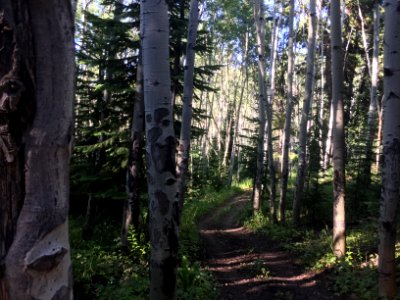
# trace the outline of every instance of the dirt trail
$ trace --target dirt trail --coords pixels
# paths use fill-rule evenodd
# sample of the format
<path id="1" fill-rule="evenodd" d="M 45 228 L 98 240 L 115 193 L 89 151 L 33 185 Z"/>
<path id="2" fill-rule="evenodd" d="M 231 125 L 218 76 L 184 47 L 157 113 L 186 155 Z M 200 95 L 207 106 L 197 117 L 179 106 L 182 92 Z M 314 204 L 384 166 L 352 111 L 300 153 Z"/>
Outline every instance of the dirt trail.
<path id="1" fill-rule="evenodd" d="M 251 194 L 248 192 L 234 197 L 229 200 L 222 206 L 214 210 L 200 221 L 200 231 L 204 244 L 206 254 L 204 263 L 215 276 L 220 286 L 221 292 L 219 299 L 226 300 L 232 299 L 237 300 L 262 299 L 303 300 L 308 299 L 313 300 L 344 299 L 346 298 L 334 296 L 327 288 L 322 276 L 311 272 L 307 272 L 292 262 L 293 258 L 290 254 L 279 249 L 278 245 L 267 238 L 256 234 L 244 228 L 238 222 L 245 205 L 251 199 Z"/>

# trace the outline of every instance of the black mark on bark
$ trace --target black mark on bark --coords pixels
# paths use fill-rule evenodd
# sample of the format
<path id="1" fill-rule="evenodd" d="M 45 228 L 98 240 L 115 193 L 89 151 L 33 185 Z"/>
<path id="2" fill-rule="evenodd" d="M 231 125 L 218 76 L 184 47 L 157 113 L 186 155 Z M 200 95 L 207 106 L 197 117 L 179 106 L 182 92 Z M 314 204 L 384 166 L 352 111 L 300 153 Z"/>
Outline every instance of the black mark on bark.
<path id="1" fill-rule="evenodd" d="M 157 144 L 152 145 L 152 156 L 157 172 L 161 172 L 160 173 L 169 171 L 171 174 L 176 175 L 175 164 L 175 137 L 170 136 L 165 139 L 165 144 L 155 143 Z"/>
<path id="2" fill-rule="evenodd" d="M 168 116 L 169 114 L 169 109 L 165 108 L 159 108 L 155 110 L 154 115 L 155 122 L 158 124 L 162 121 L 162 119 Z"/>
<path id="3" fill-rule="evenodd" d="M 158 127 L 152 127 L 148 132 L 148 139 L 151 144 L 155 143 L 162 134 L 162 129 Z"/>
<path id="4" fill-rule="evenodd" d="M 160 212 L 163 216 L 167 214 L 170 205 L 169 204 L 168 196 L 163 192 L 159 190 L 158 189 L 155 193 L 155 197 L 157 201 Z"/>
<path id="5" fill-rule="evenodd" d="M 392 69 L 388 68 L 384 68 L 384 76 L 388 76 L 389 77 L 393 75 L 393 73 Z"/>

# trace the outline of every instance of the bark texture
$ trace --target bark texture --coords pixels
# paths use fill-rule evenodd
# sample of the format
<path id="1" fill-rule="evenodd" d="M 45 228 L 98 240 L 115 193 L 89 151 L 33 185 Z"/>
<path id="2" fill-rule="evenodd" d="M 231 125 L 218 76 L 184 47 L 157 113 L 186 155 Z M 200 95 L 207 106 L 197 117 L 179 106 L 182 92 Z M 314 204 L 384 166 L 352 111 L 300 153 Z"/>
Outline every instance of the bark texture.
<path id="1" fill-rule="evenodd" d="M 173 123 L 170 86 L 171 82 L 169 60 L 169 31 L 168 10 L 167 1 L 150 0 L 141 2 L 141 31 L 143 63 L 145 115 L 147 176 L 149 200 L 149 214 L 151 247 L 150 268 L 150 299 L 155 300 L 176 299 L 176 271 L 178 260 L 178 242 L 179 204 L 176 196 L 177 184 L 175 157 L 175 150 L 176 146 Z"/>
<path id="2" fill-rule="evenodd" d="M 345 205 L 345 166 L 344 155 L 345 151 L 344 134 L 344 129 L 343 80 L 343 51 L 342 46 L 341 23 L 340 0 L 332 0 L 330 9 L 331 17 L 331 39 L 332 73 L 332 86 L 333 126 L 333 143 L 332 147 L 334 175 L 333 182 L 333 249 L 334 253 L 337 257 L 341 257 L 345 256 L 346 246 Z"/>
<path id="3" fill-rule="evenodd" d="M 383 104 L 383 151 L 382 174 L 382 185 L 380 205 L 379 235 L 380 239 L 379 250 L 379 264 L 378 268 L 379 278 L 379 295 L 388 299 L 395 299 L 397 294 L 396 279 L 395 247 L 396 239 L 396 216 L 400 198 L 399 196 L 400 178 L 400 120 L 399 118 L 400 110 L 400 15 L 399 2 L 394 0 L 389 0 L 385 2 L 384 63 L 384 92 L 385 96 Z"/>
<path id="4" fill-rule="evenodd" d="M 14 1 L 0 0 L 0 24 L 3 49 L 0 54 L 0 85 L 1 89 L 0 112 L 0 160 L 1 246 L 0 299 L 30 299 L 72 299 L 72 286 L 70 252 L 68 237 L 69 163 L 72 134 L 74 79 L 73 12 L 70 0 L 56 1 L 33 0 L 29 1 L 12 0 Z"/>
<path id="5" fill-rule="evenodd" d="M 293 223 L 298 225 L 300 217 L 300 211 L 303 195 L 306 170 L 307 144 L 307 128 L 313 97 L 313 89 L 315 70 L 315 47 L 317 27 L 317 23 L 316 4 L 315 0 L 310 0 L 309 12 L 308 37 L 308 43 L 307 68 L 305 88 L 305 96 L 301 118 L 299 138 L 298 163 L 298 168 L 296 182 L 296 187 L 295 196 L 293 204 Z"/>

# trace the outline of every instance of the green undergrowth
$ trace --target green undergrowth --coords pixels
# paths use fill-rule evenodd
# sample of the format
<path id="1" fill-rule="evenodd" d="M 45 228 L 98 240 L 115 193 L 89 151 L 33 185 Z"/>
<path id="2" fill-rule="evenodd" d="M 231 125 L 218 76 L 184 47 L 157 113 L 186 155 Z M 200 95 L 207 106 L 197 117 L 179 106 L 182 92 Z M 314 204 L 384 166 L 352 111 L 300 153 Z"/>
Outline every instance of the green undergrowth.
<path id="1" fill-rule="evenodd" d="M 291 224 L 283 225 L 271 223 L 268 217 L 261 213 L 253 215 L 251 213 L 245 221 L 245 226 L 264 235 L 268 238 L 280 244 L 282 248 L 294 254 L 294 263 L 316 271 L 326 271 L 329 275 L 331 291 L 337 295 L 346 295 L 354 299 L 367 300 L 376 298 L 378 278 L 377 269 L 377 249 L 378 245 L 377 222 L 371 219 L 361 222 L 348 229 L 347 234 L 347 251 L 344 259 L 338 259 L 333 255 L 332 248 L 332 235 L 331 230 L 327 227 L 321 229 L 299 228 L 294 228 Z M 400 242 L 397 248 L 396 256 L 400 264 Z M 400 268 L 398 271 L 398 278 L 400 278 Z"/>
<path id="2" fill-rule="evenodd" d="M 72 256 L 74 283 L 74 300 L 90 300 L 94 299 L 105 300 L 113 299 L 128 300 L 148 299 L 149 293 L 149 269 L 148 262 L 150 247 L 145 235 L 141 234 L 139 240 L 132 227 L 129 233 L 127 249 L 121 247 L 119 237 L 120 231 L 119 224 L 113 224 L 109 222 L 104 222 L 95 226 L 93 236 L 90 240 L 82 240 L 82 232 L 84 218 L 70 218 L 70 238 L 72 250 Z M 226 200 L 244 189 L 245 185 L 241 184 L 231 189 L 222 189 L 217 191 L 209 189 L 190 191 L 185 203 L 181 223 L 181 258 L 177 276 L 177 291 L 178 299 L 188 300 L 217 299 L 216 285 L 212 275 L 201 267 L 199 261 L 200 240 L 197 225 L 200 217 Z"/>

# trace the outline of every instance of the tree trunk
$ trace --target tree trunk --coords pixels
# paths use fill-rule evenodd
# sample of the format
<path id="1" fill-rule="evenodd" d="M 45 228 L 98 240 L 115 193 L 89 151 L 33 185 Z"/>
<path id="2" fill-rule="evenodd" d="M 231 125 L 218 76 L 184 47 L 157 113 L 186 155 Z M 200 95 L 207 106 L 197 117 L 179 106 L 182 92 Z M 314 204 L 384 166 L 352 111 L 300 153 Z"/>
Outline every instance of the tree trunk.
<path id="1" fill-rule="evenodd" d="M 373 146 L 374 138 L 376 133 L 377 113 L 377 103 L 378 105 L 377 95 L 379 67 L 378 58 L 379 60 L 379 33 L 380 21 L 379 4 L 377 1 L 374 5 L 373 16 L 374 14 L 373 45 L 373 51 L 371 71 L 370 104 L 369 102 L 368 121 L 367 131 L 366 148 L 366 153 L 364 169 L 363 175 L 364 179 L 364 183 L 368 186 L 370 185 L 371 177 L 371 168 L 373 157 Z"/>
<path id="2" fill-rule="evenodd" d="M 239 77 L 235 85 L 233 100 L 233 103 L 228 105 L 227 116 L 228 121 L 228 125 L 226 129 L 224 151 L 223 159 L 222 161 L 223 171 L 226 172 L 226 168 L 228 164 L 228 155 L 230 151 L 228 151 L 232 148 L 230 146 L 232 142 L 232 130 L 234 130 L 234 126 L 235 120 L 233 116 L 234 115 L 236 110 L 237 94 L 239 87 L 240 77 Z"/>
<path id="3" fill-rule="evenodd" d="M 322 171 L 325 172 L 325 164 L 324 166 L 326 147 L 326 139 L 324 127 L 324 119 L 325 111 L 324 107 L 325 97 L 325 69 L 326 71 L 325 64 L 326 62 L 324 54 L 324 36 L 325 26 L 322 20 L 323 20 L 322 14 L 323 8 L 322 10 L 323 5 L 322 1 L 318 1 L 318 7 L 317 9 L 319 14 L 318 18 L 319 22 L 319 29 L 320 51 L 320 93 L 319 97 L 320 97 L 318 104 L 319 109 L 318 116 L 319 135 L 320 157 L 320 164 L 322 167 Z"/>
<path id="4" fill-rule="evenodd" d="M 330 166 L 331 168 L 332 150 L 333 130 L 334 122 L 334 109 L 332 99 L 331 100 L 329 107 L 329 114 L 328 129 L 326 145 L 323 168 L 325 172 Z"/>
<path id="5" fill-rule="evenodd" d="M 399 195 L 400 177 L 400 121 L 399 117 L 400 111 L 400 51 L 400 13 L 398 1 L 389 0 L 385 2 L 384 62 L 384 94 L 385 96 L 383 106 L 383 153 L 382 178 L 382 184 L 380 208 L 379 231 L 380 242 L 379 247 L 379 264 L 378 268 L 379 276 L 379 295 L 388 299 L 395 299 L 397 294 L 396 279 L 396 264 L 395 255 L 396 233 L 396 221 L 397 209 L 400 199 Z"/>
<path id="6" fill-rule="evenodd" d="M 266 109 L 267 111 L 267 150 L 268 164 L 270 201 L 270 216 L 272 221 L 275 222 L 277 219 L 277 213 L 275 207 L 276 190 L 275 167 L 273 157 L 272 125 L 273 105 L 275 97 L 275 89 L 276 81 L 275 83 L 276 67 L 276 54 L 278 42 L 279 30 L 282 18 L 281 17 L 281 11 L 280 4 L 274 2 L 274 18 L 275 18 L 276 11 L 279 15 L 279 16 L 276 20 L 274 19 L 273 32 L 271 38 L 270 68 L 270 85 L 269 96 Z"/>
<path id="7" fill-rule="evenodd" d="M 265 70 L 265 53 L 264 48 L 265 30 L 264 7 L 263 3 L 259 0 L 254 0 L 254 17 L 256 28 L 257 49 L 258 55 L 258 66 L 259 104 L 258 108 L 259 112 L 259 132 L 257 146 L 257 166 L 253 197 L 253 208 L 254 212 L 259 211 L 261 206 L 262 183 L 264 172 L 264 138 L 266 119 L 265 120 L 266 104 Z"/>
<path id="8" fill-rule="evenodd" d="M 309 49 L 307 57 L 307 70 L 305 86 L 305 96 L 301 118 L 299 138 L 298 163 L 298 168 L 296 182 L 296 187 L 295 196 L 293 204 L 293 223 L 298 225 L 300 217 L 300 211 L 303 194 L 306 167 L 307 147 L 306 149 L 307 141 L 307 128 L 310 110 L 313 98 L 313 88 L 315 69 L 314 67 L 315 63 L 315 44 L 317 28 L 317 22 L 316 5 L 315 0 L 310 0 L 308 32 L 308 44 L 307 48 Z"/>
<path id="9" fill-rule="evenodd" d="M 236 112 L 234 128 L 234 132 L 232 140 L 232 146 L 231 150 L 230 157 L 228 172 L 228 186 L 231 187 L 232 185 L 233 172 L 235 161 L 235 155 L 236 143 L 239 130 L 239 127 L 240 115 L 246 83 L 248 78 L 247 64 L 248 46 L 248 32 L 246 32 L 245 37 L 245 46 L 243 60 L 243 65 L 242 69 L 243 77 L 243 81 L 240 96 L 238 107 Z"/>
<path id="10" fill-rule="evenodd" d="M 133 114 L 131 133 L 132 142 L 128 162 L 128 167 L 126 175 L 126 184 L 127 198 L 124 204 L 124 209 L 122 226 L 121 231 L 121 242 L 123 246 L 127 246 L 127 238 L 130 224 L 132 224 L 138 237 L 140 236 L 139 222 L 140 210 L 139 183 L 141 177 L 143 136 L 144 124 L 144 110 L 143 87 L 143 82 L 142 55 L 140 50 L 137 66 L 136 83 L 136 92 L 134 101 Z"/>
<path id="11" fill-rule="evenodd" d="M 293 65 L 294 59 L 293 46 L 294 32 L 293 28 L 294 18 L 294 0 L 290 0 L 289 4 L 290 8 L 289 15 L 289 26 L 288 53 L 287 86 L 287 98 L 285 120 L 283 142 L 282 153 L 281 174 L 280 197 L 279 205 L 282 216 L 283 217 L 285 209 L 289 170 L 288 164 L 289 150 L 291 127 L 291 122 L 293 106 Z"/>
<path id="12" fill-rule="evenodd" d="M 188 169 L 188 164 L 190 145 L 190 133 L 192 118 L 193 83 L 194 77 L 195 52 L 194 48 L 196 44 L 196 40 L 199 14 L 198 1 L 196 0 L 191 0 L 190 7 L 190 12 L 188 29 L 186 53 L 186 62 L 184 76 L 184 87 L 182 109 L 182 120 L 178 153 L 178 162 L 177 166 L 178 180 L 178 196 L 180 209 L 182 211 L 185 191 L 185 185 Z"/>
<path id="13" fill-rule="evenodd" d="M 381 161 L 381 155 L 382 137 L 383 117 L 383 108 L 381 104 L 381 106 L 378 115 L 378 123 L 377 138 L 376 147 L 377 151 L 376 152 L 375 165 L 375 169 L 377 173 L 379 173 L 381 166 L 380 167 Z"/>
<path id="14" fill-rule="evenodd" d="M 171 82 L 169 60 L 169 34 L 168 7 L 166 1 L 149 0 L 141 2 L 141 32 L 143 56 L 144 92 L 145 114 L 146 148 L 148 189 L 151 250 L 150 265 L 150 299 L 155 300 L 176 299 L 176 273 L 178 258 L 179 228 L 179 203 L 176 197 L 177 185 L 175 158 L 175 139 L 173 123 L 170 86 Z"/>
<path id="15" fill-rule="evenodd" d="M 73 12 L 70 1 L 43 1 L 0 0 L 1 20 L 0 19 L 2 46 L 0 57 L 0 88 L 2 94 L 0 104 L 0 216 L 1 223 L 0 238 L 1 275 L 0 280 L 0 300 L 14 299 L 72 299 L 72 284 L 70 252 L 68 237 L 69 169 L 69 159 L 71 150 L 74 84 Z"/>
<path id="16" fill-rule="evenodd" d="M 345 214 L 345 178 L 344 155 L 345 151 L 344 134 L 344 117 L 343 94 L 343 56 L 341 30 L 341 23 L 340 0 L 331 0 L 331 42 L 332 64 L 332 86 L 333 126 L 333 164 L 334 168 L 333 187 L 333 253 L 338 257 L 342 257 L 345 255 L 346 247 Z"/>

